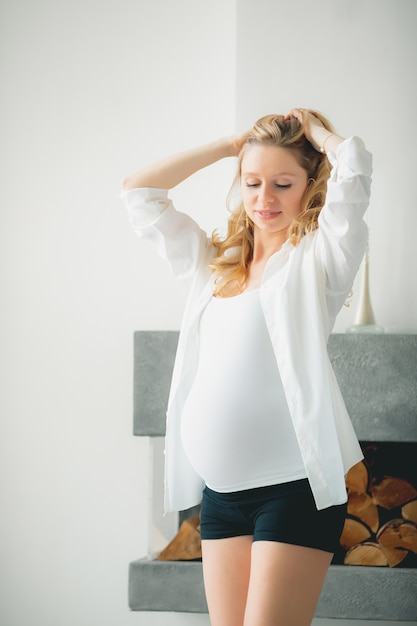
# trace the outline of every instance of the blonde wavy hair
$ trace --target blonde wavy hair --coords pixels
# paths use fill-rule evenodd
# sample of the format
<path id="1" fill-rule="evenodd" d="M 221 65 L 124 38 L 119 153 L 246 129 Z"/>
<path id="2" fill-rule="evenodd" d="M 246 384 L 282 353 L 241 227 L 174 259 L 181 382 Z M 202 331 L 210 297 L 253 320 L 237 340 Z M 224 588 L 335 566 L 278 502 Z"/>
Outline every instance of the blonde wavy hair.
<path id="1" fill-rule="evenodd" d="M 237 171 L 227 198 L 227 206 L 231 215 L 228 221 L 226 235 L 221 235 L 218 230 L 213 232 L 212 240 L 216 253 L 210 267 L 215 275 L 215 295 L 220 296 L 243 291 L 247 282 L 249 265 L 253 257 L 254 238 L 253 233 L 253 224 L 247 218 L 241 197 L 236 201 L 241 183 L 241 166 L 244 155 L 254 145 L 271 145 L 291 150 L 302 168 L 306 171 L 309 181 L 302 199 L 301 211 L 288 228 L 288 238 L 292 245 L 296 246 L 304 236 L 318 228 L 318 216 L 325 202 L 327 183 L 330 173 L 330 164 L 325 154 L 317 151 L 305 137 L 303 125 L 295 118 L 285 119 L 284 115 L 267 115 L 258 120 L 248 134 L 239 154 Z M 329 131 L 333 132 L 333 128 L 327 119 L 316 111 L 310 111 Z"/>

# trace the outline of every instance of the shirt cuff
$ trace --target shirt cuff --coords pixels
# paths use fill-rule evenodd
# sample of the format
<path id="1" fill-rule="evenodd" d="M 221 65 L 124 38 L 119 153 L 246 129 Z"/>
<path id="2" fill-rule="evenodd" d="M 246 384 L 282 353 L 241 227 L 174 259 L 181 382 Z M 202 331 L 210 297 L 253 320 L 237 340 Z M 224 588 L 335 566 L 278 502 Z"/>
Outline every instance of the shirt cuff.
<path id="1" fill-rule="evenodd" d="M 327 155 L 332 166 L 332 170 L 330 180 L 335 181 L 352 178 L 353 176 L 360 175 L 371 177 L 372 173 L 372 154 L 366 150 L 363 140 L 359 137 L 353 136 L 343 141 L 337 148 L 336 152 L 331 152 Z"/>
<path id="2" fill-rule="evenodd" d="M 132 225 L 136 227 L 146 226 L 157 220 L 168 207 L 171 202 L 168 197 L 168 190 L 156 188 L 136 188 L 120 192 L 120 197 L 124 203 L 129 215 Z"/>

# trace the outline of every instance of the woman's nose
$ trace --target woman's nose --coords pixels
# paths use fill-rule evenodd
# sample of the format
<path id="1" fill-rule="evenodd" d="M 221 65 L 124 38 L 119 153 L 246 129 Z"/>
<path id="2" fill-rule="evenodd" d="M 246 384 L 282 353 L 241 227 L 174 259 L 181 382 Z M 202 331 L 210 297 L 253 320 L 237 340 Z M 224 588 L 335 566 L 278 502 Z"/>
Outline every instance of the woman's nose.
<path id="1" fill-rule="evenodd" d="M 271 189 L 270 189 L 265 185 L 260 188 L 259 193 L 259 198 L 262 202 L 269 203 L 273 202 L 275 199 L 274 195 Z"/>

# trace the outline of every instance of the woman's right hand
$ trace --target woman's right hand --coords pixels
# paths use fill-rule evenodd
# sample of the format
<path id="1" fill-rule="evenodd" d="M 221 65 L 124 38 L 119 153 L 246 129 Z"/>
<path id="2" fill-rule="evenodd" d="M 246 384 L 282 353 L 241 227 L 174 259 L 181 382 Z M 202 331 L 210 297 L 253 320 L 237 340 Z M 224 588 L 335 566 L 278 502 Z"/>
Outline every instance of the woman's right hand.
<path id="1" fill-rule="evenodd" d="M 231 137 L 231 142 L 230 146 L 231 150 L 231 156 L 235 156 L 238 157 L 240 153 L 242 148 L 246 142 L 249 136 L 249 132 L 245 132 L 245 133 Z"/>

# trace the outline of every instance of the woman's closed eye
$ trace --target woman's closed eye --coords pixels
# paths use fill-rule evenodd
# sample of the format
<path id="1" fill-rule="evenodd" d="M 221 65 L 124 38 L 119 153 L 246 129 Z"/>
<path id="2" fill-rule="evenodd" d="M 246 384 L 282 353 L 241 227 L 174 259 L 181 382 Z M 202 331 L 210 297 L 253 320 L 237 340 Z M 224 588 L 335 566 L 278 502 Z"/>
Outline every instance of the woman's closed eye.
<path id="1" fill-rule="evenodd" d="M 281 189 L 287 189 L 291 187 L 291 184 L 275 184 L 275 187 Z M 251 188 L 260 186 L 260 183 L 246 183 L 246 186 Z"/>

